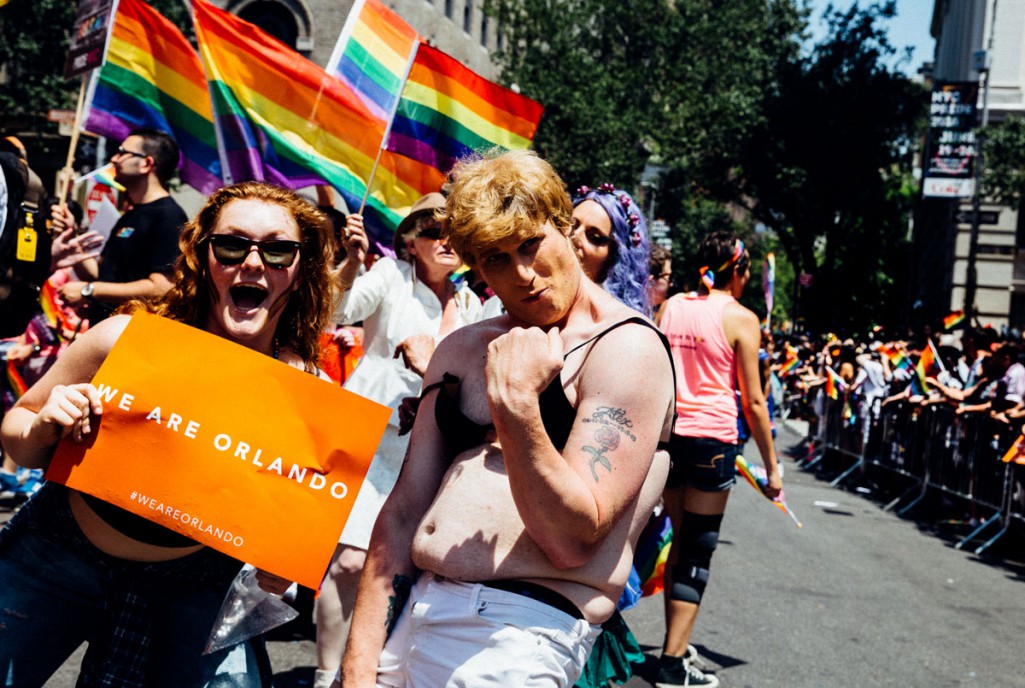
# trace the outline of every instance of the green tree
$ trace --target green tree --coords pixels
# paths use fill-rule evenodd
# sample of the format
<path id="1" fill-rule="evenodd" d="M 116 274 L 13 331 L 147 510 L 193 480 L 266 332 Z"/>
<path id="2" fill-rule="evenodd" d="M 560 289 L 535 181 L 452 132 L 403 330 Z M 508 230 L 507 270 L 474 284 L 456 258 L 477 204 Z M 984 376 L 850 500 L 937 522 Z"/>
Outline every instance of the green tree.
<path id="1" fill-rule="evenodd" d="M 46 121 L 47 110 L 54 108 L 75 108 L 80 84 L 80 79 L 67 80 L 63 75 L 70 34 L 77 11 L 77 3 L 66 0 L 12 0 L 0 10 L 0 61 L 6 78 L 0 86 L 0 127 L 4 130 L 26 130 L 38 133 L 57 133 L 57 124 Z M 194 34 L 184 3 L 179 0 L 150 0 L 149 4 L 179 26 L 188 37 Z M 67 139 L 57 139 L 54 145 L 67 147 Z"/>
<path id="2" fill-rule="evenodd" d="M 791 0 L 632 0 L 487 0 L 486 9 L 506 29 L 506 48 L 497 55 L 504 82 L 517 84 L 525 94 L 546 105 L 534 147 L 557 168 L 572 188 L 608 181 L 632 189 L 645 162 L 654 154 L 665 166 L 695 165 L 705 158 L 733 150 L 744 132 L 759 115 L 759 103 L 780 59 L 797 54 L 803 15 Z"/>
<path id="3" fill-rule="evenodd" d="M 1016 210 L 1020 208 L 1023 190 L 1025 190 L 1025 118 L 1015 115 L 1006 118 L 1001 124 L 986 127 L 981 134 L 984 164 L 982 190 L 983 195 L 991 198 L 999 203 L 1009 205 Z"/>
<path id="4" fill-rule="evenodd" d="M 0 112 L 3 120 L 0 124 L 4 129 L 24 129 L 56 133 L 56 125 L 46 121 L 46 113 L 51 108 L 74 107 L 78 83 L 70 83 L 64 76 L 64 65 L 68 44 L 68 33 L 73 23 L 76 10 L 75 4 L 66 0 L 11 0 L 0 12 L 0 64 L 4 68 L 5 79 L 0 90 Z"/>
<path id="5" fill-rule="evenodd" d="M 722 162 L 731 168 L 702 180 L 716 197 L 742 205 L 756 218 L 774 230 L 796 271 L 813 274 L 814 286 L 801 292 L 800 311 L 813 331 L 861 331 L 874 324 L 897 324 L 905 301 L 908 248 L 906 240 L 909 213 L 917 195 L 911 180 L 913 146 L 924 126 L 928 99 L 924 89 L 885 64 L 895 52 L 879 22 L 895 15 L 893 1 L 843 11 L 829 9 L 830 35 L 807 56 L 782 65 L 777 90 L 766 94 L 762 122 L 747 136 L 740 156 Z"/>

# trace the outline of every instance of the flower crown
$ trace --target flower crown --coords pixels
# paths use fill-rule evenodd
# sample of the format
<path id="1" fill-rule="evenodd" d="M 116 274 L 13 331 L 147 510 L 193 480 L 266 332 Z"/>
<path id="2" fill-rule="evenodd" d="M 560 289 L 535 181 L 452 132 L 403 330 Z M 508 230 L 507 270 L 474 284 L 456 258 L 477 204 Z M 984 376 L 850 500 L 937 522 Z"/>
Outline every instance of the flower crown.
<path id="1" fill-rule="evenodd" d="M 631 241 L 636 248 L 642 244 L 642 238 L 637 228 L 640 222 L 640 218 L 639 214 L 629 211 L 633 201 L 627 194 L 623 193 L 618 195 L 617 199 L 623 210 L 626 222 L 631 231 Z M 593 191 L 597 193 L 609 195 L 615 195 L 616 190 L 613 184 L 607 182 L 599 185 L 598 189 L 594 190 L 585 185 L 578 188 L 577 193 L 578 197 L 583 198 Z"/>

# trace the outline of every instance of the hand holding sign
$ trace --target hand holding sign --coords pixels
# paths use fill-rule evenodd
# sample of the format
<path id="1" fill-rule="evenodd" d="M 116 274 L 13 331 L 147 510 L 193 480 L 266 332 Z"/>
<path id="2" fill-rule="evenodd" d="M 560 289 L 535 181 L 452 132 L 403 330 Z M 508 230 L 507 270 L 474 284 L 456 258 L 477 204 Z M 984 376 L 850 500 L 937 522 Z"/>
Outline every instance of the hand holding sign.
<path id="1" fill-rule="evenodd" d="M 62 439 L 71 435 L 75 441 L 80 442 L 91 433 L 92 425 L 91 415 L 100 416 L 104 410 L 97 390 L 90 382 L 71 385 L 58 385 L 53 388 L 47 401 L 35 418 L 34 423 L 39 427 L 51 427 L 55 434 L 55 439 Z"/>

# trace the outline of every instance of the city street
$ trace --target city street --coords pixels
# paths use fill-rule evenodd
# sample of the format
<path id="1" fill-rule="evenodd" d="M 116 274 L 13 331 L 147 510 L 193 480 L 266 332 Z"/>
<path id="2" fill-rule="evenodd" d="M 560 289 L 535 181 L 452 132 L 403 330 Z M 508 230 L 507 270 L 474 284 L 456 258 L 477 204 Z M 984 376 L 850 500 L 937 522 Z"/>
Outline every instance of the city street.
<path id="1" fill-rule="evenodd" d="M 1025 686 L 1020 657 L 1014 649 L 1025 631 L 1022 603 L 1025 564 L 1001 558 L 981 558 L 953 548 L 955 538 L 938 536 L 928 522 L 903 519 L 883 510 L 870 495 L 831 488 L 828 482 L 797 468 L 792 457 L 784 458 L 787 500 L 805 525 L 799 531 L 783 513 L 771 507 L 746 484 L 740 484 L 732 496 L 693 643 L 713 665 L 725 688 L 943 687 L 950 686 L 1008 687 Z M 645 599 L 625 616 L 650 659 L 627 686 L 651 686 L 663 630 L 661 596 Z M 269 642 L 278 687 L 311 686 L 314 646 L 310 638 Z M 802 433 L 783 427 L 777 442 L 782 453 L 797 446 Z M 73 686 L 77 656 L 49 684 L 61 688 Z M 1010 549 L 1006 544 L 997 551 L 1005 557 Z M 757 459 L 757 451 L 751 445 L 749 459 Z"/>

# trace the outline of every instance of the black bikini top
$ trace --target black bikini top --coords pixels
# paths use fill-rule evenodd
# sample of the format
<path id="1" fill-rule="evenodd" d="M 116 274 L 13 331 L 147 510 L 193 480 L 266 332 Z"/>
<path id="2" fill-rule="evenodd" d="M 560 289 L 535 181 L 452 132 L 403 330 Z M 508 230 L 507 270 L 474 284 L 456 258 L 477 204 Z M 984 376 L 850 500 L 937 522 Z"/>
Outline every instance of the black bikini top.
<path id="1" fill-rule="evenodd" d="M 447 372 L 442 380 L 425 387 L 421 395 L 421 399 L 434 390 L 439 390 L 435 402 L 435 420 L 452 456 L 483 444 L 489 432 L 495 428 L 493 424 L 479 424 L 468 418 L 459 407 L 460 378 Z M 560 374 L 554 378 L 539 396 L 540 412 L 545 430 L 554 447 L 560 451 L 565 447 L 576 415 L 576 410 L 566 397 Z M 657 334 L 665 349 L 672 365 L 672 355 L 668 340 L 660 330 L 643 318 L 636 316 L 616 323 L 565 353 L 564 360 L 573 353 L 596 341 L 608 333 L 625 324 L 634 323 L 648 327 Z M 675 403 L 674 399 L 673 423 L 667 424 L 659 443 L 659 449 L 668 447 L 669 432 L 675 423 Z M 675 371 L 673 367 L 674 385 L 675 390 Z"/>

